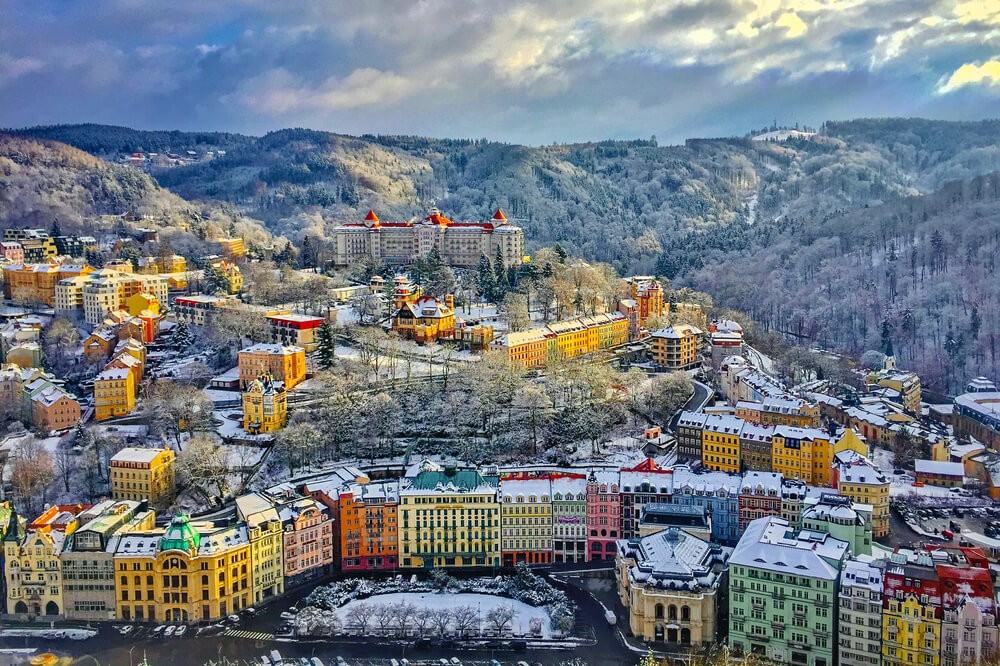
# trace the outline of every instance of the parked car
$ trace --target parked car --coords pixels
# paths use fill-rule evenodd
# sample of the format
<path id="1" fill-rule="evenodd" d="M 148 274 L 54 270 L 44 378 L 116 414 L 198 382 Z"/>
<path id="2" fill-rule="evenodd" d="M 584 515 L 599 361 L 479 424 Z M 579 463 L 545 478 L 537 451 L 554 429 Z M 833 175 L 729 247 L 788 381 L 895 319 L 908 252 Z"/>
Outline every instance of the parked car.
<path id="1" fill-rule="evenodd" d="M 181 625 L 176 628 L 174 633 L 174 637 L 181 637 L 185 635 L 188 629 L 187 625 Z"/>
<path id="2" fill-rule="evenodd" d="M 164 637 L 169 637 L 173 636 L 174 633 L 176 629 L 177 628 L 173 625 L 169 625 L 171 626 L 167 626 L 163 634 Z"/>
<path id="3" fill-rule="evenodd" d="M 240 624 L 241 620 L 239 616 L 235 614 L 227 616 L 227 620 L 233 625 L 236 626 Z"/>
<path id="4" fill-rule="evenodd" d="M 158 637 L 163 634 L 164 630 L 166 629 L 166 625 L 159 625 L 153 629 L 151 635 L 154 637 Z"/>
<path id="5" fill-rule="evenodd" d="M 941 533 L 943 537 L 951 541 L 954 537 L 954 533 L 952 531 L 948 530 L 943 530 Z"/>
<path id="6" fill-rule="evenodd" d="M 126 636 L 132 632 L 134 628 L 133 625 L 124 625 L 120 627 L 119 626 L 118 630 L 121 635 Z"/>

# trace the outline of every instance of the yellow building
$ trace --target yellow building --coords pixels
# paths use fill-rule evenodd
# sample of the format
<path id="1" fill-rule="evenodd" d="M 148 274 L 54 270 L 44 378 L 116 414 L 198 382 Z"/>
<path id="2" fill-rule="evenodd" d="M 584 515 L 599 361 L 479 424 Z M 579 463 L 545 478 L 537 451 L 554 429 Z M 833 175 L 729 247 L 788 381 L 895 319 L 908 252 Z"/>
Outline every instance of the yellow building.
<path id="1" fill-rule="evenodd" d="M 209 522 L 192 522 L 185 514 L 177 513 L 166 528 L 125 534 L 118 540 L 114 557 L 116 575 L 117 619 L 121 621 L 191 623 L 220 619 L 253 605 L 253 597 L 250 549 L 246 528 L 243 524 L 219 526 Z"/>
<path id="2" fill-rule="evenodd" d="M 760 422 L 766 425 L 786 425 L 805 428 L 820 426 L 820 415 L 818 405 L 807 402 L 803 399 L 785 395 L 786 396 L 765 396 L 760 404 Z"/>
<path id="3" fill-rule="evenodd" d="M 832 480 L 833 447 L 830 442 L 828 433 L 812 428 L 800 428 L 782 425 L 775 428 L 772 440 L 772 451 L 773 471 L 780 473 L 786 478 L 801 480 L 810 485 L 822 487 L 831 487 Z"/>
<path id="4" fill-rule="evenodd" d="M 834 484 L 841 495 L 848 497 L 855 503 L 870 505 L 872 509 L 872 533 L 874 537 L 883 537 L 889 534 L 889 496 L 890 480 L 873 462 L 863 455 L 852 449 L 846 449 L 835 453 L 833 465 L 833 474 Z"/>
<path id="5" fill-rule="evenodd" d="M 4 538 L 5 579 L 7 595 L 7 613 L 20 620 L 58 620 L 64 615 L 62 572 L 60 557 L 65 539 L 79 527 L 79 518 L 91 505 L 53 505 L 27 526 L 27 533 L 22 540 L 18 530 L 9 530 Z"/>
<path id="6" fill-rule="evenodd" d="M 21 303 L 42 303 L 53 307 L 57 305 L 56 288 L 60 281 L 87 275 L 95 271 L 91 266 L 81 265 L 43 263 L 10 264 L 3 266 L 3 289 L 5 297 Z"/>
<path id="7" fill-rule="evenodd" d="M 157 259 L 157 266 L 160 273 L 182 273 L 187 271 L 187 260 L 182 256 L 174 254 L 166 257 L 161 257 Z"/>
<path id="8" fill-rule="evenodd" d="M 175 453 L 169 449 L 160 449 L 128 447 L 115 454 L 109 461 L 112 497 L 116 499 L 140 501 L 147 500 L 154 505 L 164 505 L 173 499 L 175 488 Z"/>
<path id="9" fill-rule="evenodd" d="M 426 296 L 405 300 L 392 318 L 392 330 L 396 331 L 401 337 L 414 340 L 419 343 L 433 342 L 440 339 L 451 339 L 454 335 L 456 320 L 454 310 L 454 296 L 446 295 L 443 302 L 434 297 Z"/>
<path id="10" fill-rule="evenodd" d="M 911 666 L 915 664 L 930 666 L 937 666 L 940 662 L 941 620 L 936 614 L 940 609 L 928 604 L 921 604 L 918 597 L 912 593 L 907 593 L 901 598 L 889 598 L 883 607 L 882 622 L 882 663 L 886 666 Z"/>
<path id="11" fill-rule="evenodd" d="M 262 603 L 272 597 L 281 595 L 284 590 L 283 533 L 283 524 L 273 502 L 258 493 L 251 493 L 236 498 L 237 515 L 240 521 L 244 522 L 247 527 L 253 578 L 254 603 Z"/>
<path id="12" fill-rule="evenodd" d="M 246 256 L 247 252 L 245 243 L 243 239 L 239 237 L 233 238 L 223 238 L 216 240 L 222 247 L 222 253 L 231 259 L 234 259 Z"/>
<path id="13" fill-rule="evenodd" d="M 244 391 L 242 396 L 243 416 L 243 429 L 250 434 L 264 434 L 279 431 L 287 422 L 287 394 L 282 383 L 275 381 L 269 374 L 265 374 L 253 381 Z"/>
<path id="14" fill-rule="evenodd" d="M 503 566 L 511 567 L 521 563 L 534 564 L 547 564 L 552 561 L 553 549 L 552 503 L 551 482 L 548 478 L 509 478 L 500 482 L 501 510 L 501 553 Z"/>
<path id="15" fill-rule="evenodd" d="M 697 365 L 699 361 L 698 352 L 702 330 L 695 326 L 688 324 L 677 324 L 672 326 L 652 332 L 650 351 L 652 359 L 660 368 L 675 370 L 686 369 Z"/>
<path id="16" fill-rule="evenodd" d="M 145 311 L 148 311 L 156 315 L 160 314 L 161 306 L 159 299 L 151 294 L 145 292 L 141 292 L 133 295 L 126 299 L 124 309 L 131 315 L 135 316 L 139 315 Z"/>
<path id="17" fill-rule="evenodd" d="M 411 478 L 404 479 L 400 494 L 398 526 L 399 559 L 401 568 L 462 567 L 499 566 L 501 562 L 500 517 L 501 510 L 497 498 L 497 479 L 488 479 L 475 470 L 457 469 L 453 466 L 442 466 L 425 462 L 419 473 Z"/>
<path id="18" fill-rule="evenodd" d="M 526 369 L 542 367 L 550 357 L 571 358 L 627 343 L 629 339 L 629 319 L 619 311 L 557 322 L 547 326 L 520 332 L 512 332 L 493 342 L 492 348 L 505 350 L 510 359 Z"/>
<path id="19" fill-rule="evenodd" d="M 913 372 L 900 370 L 895 367 L 895 358 L 887 357 L 884 367 L 880 370 L 871 372 L 866 378 L 866 383 L 893 390 L 899 393 L 903 405 L 907 412 L 916 415 L 921 415 L 921 383 L 918 375 Z"/>
<path id="20" fill-rule="evenodd" d="M 210 266 L 224 273 L 228 279 L 229 285 L 229 294 L 237 294 L 242 291 L 244 284 L 242 273 L 239 267 L 234 263 L 223 260 L 210 262 Z"/>
<path id="21" fill-rule="evenodd" d="M 129 414 L 135 408 L 136 387 L 134 373 L 130 370 L 122 368 L 109 368 L 97 375 L 94 380 L 94 404 L 96 421 Z"/>
<path id="22" fill-rule="evenodd" d="M 726 472 L 737 473 L 741 471 L 741 432 L 745 422 L 731 415 L 708 415 L 702 430 L 702 465 L 709 469 Z"/>
<path id="23" fill-rule="evenodd" d="M 241 350 L 238 355 L 238 365 L 241 388 L 247 388 L 251 383 L 262 375 L 269 373 L 274 380 L 282 382 L 286 389 L 291 389 L 306 378 L 306 367 L 305 350 L 300 347 L 265 343 L 261 343 Z"/>

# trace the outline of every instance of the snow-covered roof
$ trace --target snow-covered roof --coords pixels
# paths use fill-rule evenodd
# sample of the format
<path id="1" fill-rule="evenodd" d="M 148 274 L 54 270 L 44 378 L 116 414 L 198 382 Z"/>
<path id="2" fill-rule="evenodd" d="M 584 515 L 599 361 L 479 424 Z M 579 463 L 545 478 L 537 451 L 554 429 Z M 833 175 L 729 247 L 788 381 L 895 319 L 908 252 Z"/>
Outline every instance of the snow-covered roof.
<path id="1" fill-rule="evenodd" d="M 293 355 L 299 353 L 304 353 L 304 349 L 300 347 L 292 345 L 285 345 L 266 343 L 258 343 L 240 350 L 240 354 L 247 353 L 264 353 L 274 355 Z"/>
<path id="2" fill-rule="evenodd" d="M 124 368 L 110 368 L 104 370 L 94 378 L 95 381 L 118 380 L 126 379 L 129 375 L 130 371 Z"/>
<path id="3" fill-rule="evenodd" d="M 766 493 L 772 490 L 775 495 L 780 495 L 783 477 L 781 473 L 758 471 L 751 471 L 744 474 L 741 484 L 741 493 L 756 493 L 759 491 Z"/>
<path id="4" fill-rule="evenodd" d="M 775 516 L 768 516 L 751 522 L 744 533 L 729 560 L 730 564 L 785 574 L 834 581 L 839 575 L 839 567 L 849 550 L 849 543 L 833 538 L 828 534 L 805 530 L 796 532 L 786 520 Z"/>
<path id="5" fill-rule="evenodd" d="M 846 561 L 840 576 L 840 584 L 842 588 L 861 588 L 881 594 L 883 589 L 882 570 L 869 562 L 853 558 Z"/>
<path id="6" fill-rule="evenodd" d="M 511 479 L 501 480 L 499 487 L 504 502 L 510 501 L 515 502 L 519 501 L 526 502 L 533 496 L 538 503 L 544 497 L 546 502 L 551 499 L 551 483 L 549 479 Z"/>
<path id="7" fill-rule="evenodd" d="M 640 539 L 620 540 L 616 544 L 621 557 L 635 560 L 636 564 L 629 569 L 630 579 L 636 583 L 662 589 L 673 589 L 692 592 L 716 589 L 722 580 L 721 573 L 731 550 L 698 538 L 676 527 L 670 527 L 660 532 Z"/>
<path id="8" fill-rule="evenodd" d="M 118 463 L 138 463 L 151 464 L 157 457 L 163 453 L 164 449 L 154 448 L 130 447 L 126 447 L 114 455 L 110 460 L 111 464 Z"/>
<path id="9" fill-rule="evenodd" d="M 866 457 L 851 449 L 848 449 L 835 454 L 833 465 L 837 469 L 839 481 L 853 484 L 872 485 L 884 485 L 890 482 L 876 464 Z"/>
<path id="10" fill-rule="evenodd" d="M 920 473 L 947 476 L 953 476 L 964 477 L 964 467 L 962 463 L 927 460 L 916 460 L 914 463 L 916 473 Z"/>

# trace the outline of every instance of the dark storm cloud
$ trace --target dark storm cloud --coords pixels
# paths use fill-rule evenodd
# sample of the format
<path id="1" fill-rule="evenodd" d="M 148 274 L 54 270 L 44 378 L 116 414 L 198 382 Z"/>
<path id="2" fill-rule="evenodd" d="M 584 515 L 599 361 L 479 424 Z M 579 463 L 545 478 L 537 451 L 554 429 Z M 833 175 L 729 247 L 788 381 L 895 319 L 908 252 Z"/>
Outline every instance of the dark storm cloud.
<path id="1" fill-rule="evenodd" d="M 364 3 L 304 1 L 292 6 L 263 0 L 201 1 L 94 0 L 86 3 L 0 1 L 0 126 L 92 121 L 140 126 L 261 132 L 293 124 L 347 132 L 400 132 L 450 136 L 482 136 L 529 143 L 656 135 L 663 141 L 698 135 L 739 134 L 772 121 L 817 124 L 825 119 L 870 115 L 926 115 L 961 118 L 995 115 L 1000 108 L 1000 1 L 945 2 L 932 0 L 693 0 L 669 2 L 646 0 L 542 0 L 536 1 L 432 0 L 416 3 L 375 0 Z"/>

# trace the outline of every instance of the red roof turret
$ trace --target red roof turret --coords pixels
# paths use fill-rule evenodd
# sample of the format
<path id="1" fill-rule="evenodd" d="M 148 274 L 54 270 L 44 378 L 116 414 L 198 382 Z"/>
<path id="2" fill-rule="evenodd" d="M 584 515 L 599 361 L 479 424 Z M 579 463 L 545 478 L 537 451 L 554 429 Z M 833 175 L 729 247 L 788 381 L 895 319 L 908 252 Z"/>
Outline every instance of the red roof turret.
<path id="1" fill-rule="evenodd" d="M 370 209 L 364 219 L 366 221 L 378 222 L 379 220 L 378 216 L 374 212 L 374 211 Z"/>
<path id="2" fill-rule="evenodd" d="M 500 208 L 498 208 L 492 218 L 493 220 L 504 221 L 507 219 L 504 214 Z"/>

